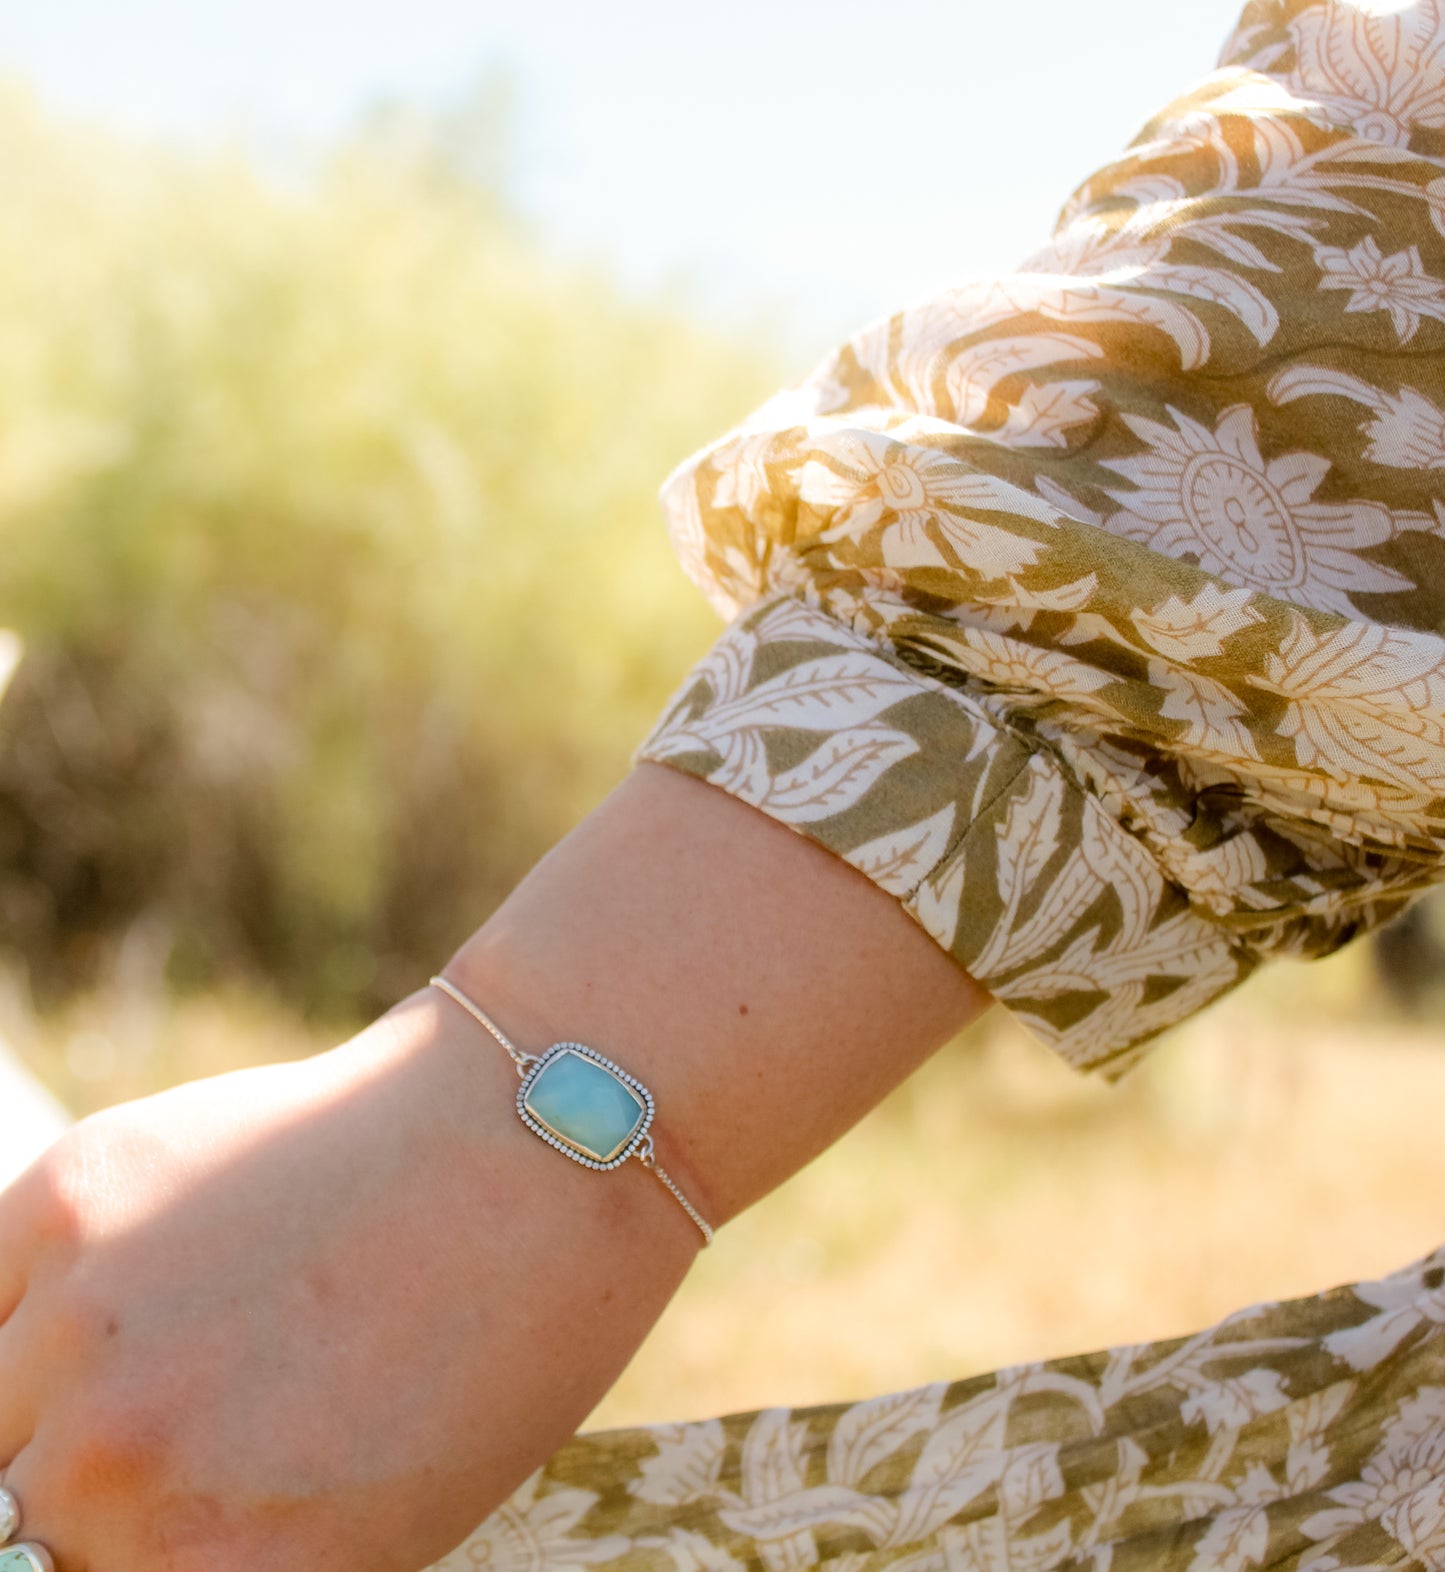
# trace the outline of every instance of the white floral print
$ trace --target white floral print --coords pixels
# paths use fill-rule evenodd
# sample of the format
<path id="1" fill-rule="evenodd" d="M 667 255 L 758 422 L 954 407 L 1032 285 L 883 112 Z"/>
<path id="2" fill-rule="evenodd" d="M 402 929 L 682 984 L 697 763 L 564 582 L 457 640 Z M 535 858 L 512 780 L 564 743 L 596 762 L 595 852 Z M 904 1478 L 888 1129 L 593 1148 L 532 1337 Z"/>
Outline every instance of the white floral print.
<path id="1" fill-rule="evenodd" d="M 1445 32 L 1438 0 L 1420 0 L 1396 13 L 1383 15 L 1349 4 L 1317 4 L 1301 9 L 1289 25 L 1298 60 L 1286 83 L 1306 105 L 1316 104 L 1329 118 L 1349 125 L 1362 138 L 1398 147 L 1407 147 L 1412 125 L 1430 129 L 1445 127 Z"/>
<path id="2" fill-rule="evenodd" d="M 729 623 L 636 752 L 709 781 L 830 850 L 889 893 L 955 962 L 1074 1065 L 1112 1080 L 1127 1074 L 1156 1038 L 1277 955 L 1324 955 L 1445 880 L 1445 24 L 1440 1 L 1250 0 L 1216 74 L 1168 107 L 1069 200 L 1052 241 L 1020 273 L 959 284 L 871 326 L 667 481 L 663 505 L 681 562 Z M 610 1565 L 620 1572 L 1445 1572 L 1445 1248 L 1387 1278 L 1242 1311 L 1191 1337 L 1043 1362 L 871 1400 L 578 1438 L 443 1565 L 525 1572 Z"/>
<path id="3" fill-rule="evenodd" d="M 1351 595 L 1413 587 L 1402 574 L 1368 560 L 1361 551 L 1392 538 L 1397 528 L 1389 509 L 1378 502 L 1327 503 L 1313 499 L 1332 466 L 1322 456 L 1305 452 L 1284 453 L 1266 462 L 1261 452 L 1254 408 L 1237 404 L 1223 411 L 1214 430 L 1171 407 L 1171 426 L 1139 416 L 1125 416 L 1128 426 L 1148 447 L 1143 455 L 1110 462 L 1107 467 L 1133 484 L 1133 490 L 1110 492 L 1121 507 L 1110 519 L 1111 529 L 1171 555 L 1187 557 L 1208 573 L 1281 596 L 1297 591 L 1312 605 L 1348 614 L 1356 610 Z"/>
<path id="4" fill-rule="evenodd" d="M 1424 271 L 1418 247 L 1412 246 L 1386 257 L 1373 237 L 1368 235 L 1352 248 L 1320 246 L 1314 256 L 1322 271 L 1321 290 L 1348 289 L 1351 295 L 1344 308 L 1348 312 L 1387 311 L 1401 343 L 1409 343 L 1418 329 L 1423 316 L 1445 321 L 1445 286 Z"/>

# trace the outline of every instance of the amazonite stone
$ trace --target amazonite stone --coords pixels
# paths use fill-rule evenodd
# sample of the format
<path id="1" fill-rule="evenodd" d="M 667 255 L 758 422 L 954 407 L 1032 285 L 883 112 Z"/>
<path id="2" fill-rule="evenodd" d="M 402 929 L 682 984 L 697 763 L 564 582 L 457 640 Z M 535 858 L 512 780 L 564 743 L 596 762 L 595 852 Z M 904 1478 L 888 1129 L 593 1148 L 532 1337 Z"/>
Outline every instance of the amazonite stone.
<path id="1" fill-rule="evenodd" d="M 605 1067 L 569 1049 L 555 1056 L 539 1071 L 525 1095 L 524 1105 L 532 1117 L 582 1154 L 599 1162 L 611 1161 L 636 1132 L 645 1115 L 644 1103 L 637 1093 Z"/>
<path id="2" fill-rule="evenodd" d="M 52 1572 L 51 1564 L 43 1551 L 33 1551 L 25 1544 L 0 1549 L 0 1572 Z"/>

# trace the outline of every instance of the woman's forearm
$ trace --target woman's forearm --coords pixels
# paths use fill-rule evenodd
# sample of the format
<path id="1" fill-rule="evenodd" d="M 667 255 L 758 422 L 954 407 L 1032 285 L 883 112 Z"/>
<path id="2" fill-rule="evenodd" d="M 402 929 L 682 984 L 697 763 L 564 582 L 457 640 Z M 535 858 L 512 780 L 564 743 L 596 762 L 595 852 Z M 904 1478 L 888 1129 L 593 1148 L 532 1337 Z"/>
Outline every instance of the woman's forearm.
<path id="1" fill-rule="evenodd" d="M 524 1047 L 572 1037 L 599 1048 L 643 1080 L 659 1100 L 655 1139 L 663 1164 L 687 1182 L 708 1219 L 719 1225 L 774 1188 L 837 1139 L 932 1052 L 986 1008 L 989 999 L 887 895 L 836 856 L 716 788 L 663 766 L 643 762 L 600 806 L 538 864 L 451 963 L 450 971 Z M 639 1202 L 665 1213 L 671 1203 L 634 1164 L 626 1171 Z M 619 1176 L 577 1173 L 582 1182 L 609 1183 Z M 687 1219 L 679 1215 L 677 1232 L 690 1241 Z"/>
<path id="2" fill-rule="evenodd" d="M 636 1161 L 599 1175 L 564 1159 L 516 1118 L 517 1071 L 499 1044 L 439 989 L 425 988 L 331 1053 L 195 1083 L 83 1120 L 0 1199 L 0 1455 L 32 1536 L 68 1565 L 104 1572 L 231 1572 L 345 1565 L 352 1572 L 410 1572 L 445 1553 L 569 1437 L 612 1383 L 684 1276 L 701 1236 L 676 1201 Z M 446 969 L 525 1051 L 570 1038 L 601 1049 L 657 1095 L 656 1153 L 704 1215 L 719 1225 L 806 1162 L 984 1004 L 984 998 L 889 898 L 831 854 L 708 785 L 658 766 L 643 766 L 541 862 Z"/>
<path id="3" fill-rule="evenodd" d="M 658 1099 L 653 1138 L 660 1161 L 711 1224 L 720 1226 L 823 1150 L 989 1001 L 892 900 L 836 857 L 719 790 L 666 767 L 643 764 L 541 861 L 445 969 L 527 1053 L 567 1038 L 598 1049 L 644 1082 Z M 386 1020 L 410 1073 L 424 1079 L 475 1208 L 471 1225 L 452 1223 L 457 1261 L 484 1260 L 497 1292 L 480 1300 L 472 1406 L 485 1420 L 472 1481 L 490 1508 L 567 1439 L 610 1387 L 674 1292 L 703 1241 L 683 1209 L 638 1162 L 594 1174 L 554 1152 L 523 1127 L 513 1109 L 518 1076 L 503 1047 L 442 993 L 428 989 L 401 1004 Z"/>

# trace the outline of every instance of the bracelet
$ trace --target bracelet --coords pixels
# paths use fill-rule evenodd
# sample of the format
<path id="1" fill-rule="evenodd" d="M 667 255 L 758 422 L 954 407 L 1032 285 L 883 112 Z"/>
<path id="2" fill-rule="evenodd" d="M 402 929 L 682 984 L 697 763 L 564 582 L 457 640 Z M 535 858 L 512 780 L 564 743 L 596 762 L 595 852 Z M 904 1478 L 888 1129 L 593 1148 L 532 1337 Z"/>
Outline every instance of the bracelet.
<path id="1" fill-rule="evenodd" d="M 443 976 L 433 976 L 428 981 L 476 1019 L 504 1047 L 522 1079 L 515 1104 L 522 1122 L 545 1142 L 581 1165 L 601 1172 L 615 1169 L 634 1155 L 675 1198 L 703 1235 L 705 1245 L 711 1243 L 715 1233 L 656 1158 L 650 1132 L 656 1106 L 650 1090 L 614 1062 L 585 1044 L 559 1041 L 540 1054 L 522 1053 L 476 1003 Z"/>

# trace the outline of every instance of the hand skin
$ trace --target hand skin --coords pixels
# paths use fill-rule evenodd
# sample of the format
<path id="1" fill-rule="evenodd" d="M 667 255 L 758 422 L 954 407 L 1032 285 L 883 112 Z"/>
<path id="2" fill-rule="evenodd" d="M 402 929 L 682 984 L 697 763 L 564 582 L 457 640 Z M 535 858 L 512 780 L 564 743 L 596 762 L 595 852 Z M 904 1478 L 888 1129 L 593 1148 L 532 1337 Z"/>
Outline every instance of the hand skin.
<path id="1" fill-rule="evenodd" d="M 424 988 L 344 1045 L 314 1058 L 200 1081 L 84 1119 L 0 1197 L 0 1461 L 25 1513 L 24 1534 L 50 1547 L 62 1572 L 414 1572 L 444 1555 L 575 1431 L 621 1370 L 682 1279 L 702 1239 L 680 1207 L 638 1162 L 593 1174 L 543 1145 L 515 1117 L 516 1070 L 500 1047 L 450 999 Z M 720 1226 L 823 1150 L 989 1001 L 896 903 L 840 859 L 719 790 L 664 766 L 642 764 L 539 864 L 445 968 L 525 1051 L 571 1037 L 608 1053 L 654 1091 L 658 1157 L 710 1222 Z"/>

